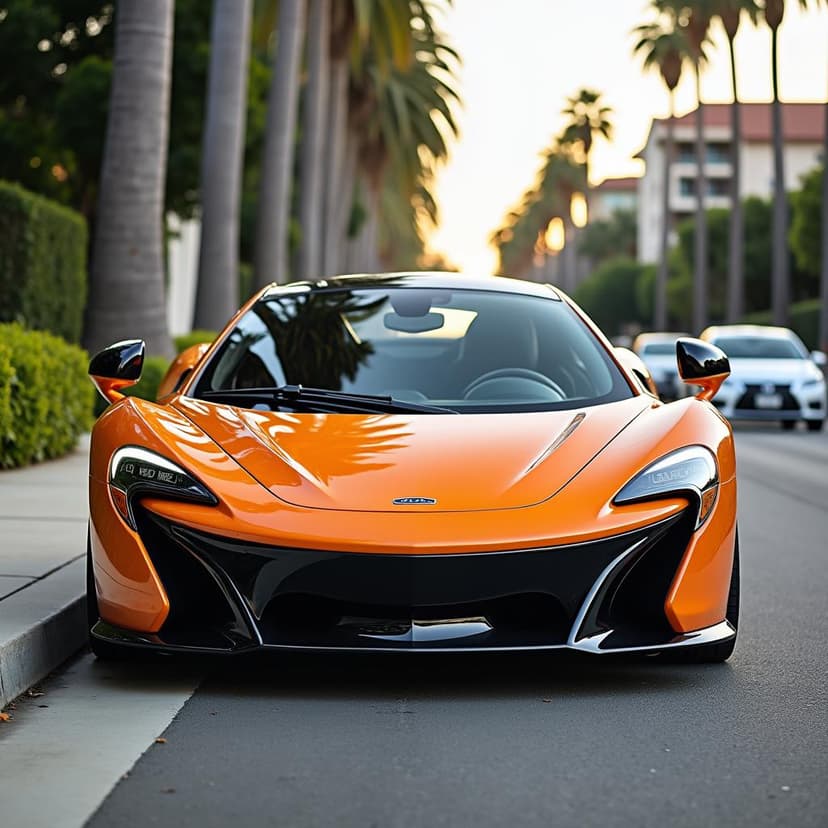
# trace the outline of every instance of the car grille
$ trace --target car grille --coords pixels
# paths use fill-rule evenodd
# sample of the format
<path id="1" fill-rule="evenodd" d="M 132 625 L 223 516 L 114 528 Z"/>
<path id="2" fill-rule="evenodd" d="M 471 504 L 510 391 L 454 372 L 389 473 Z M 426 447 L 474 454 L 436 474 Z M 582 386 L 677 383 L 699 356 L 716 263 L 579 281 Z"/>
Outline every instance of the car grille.
<path id="1" fill-rule="evenodd" d="M 218 536 L 177 525 L 140 507 L 136 510 L 140 535 L 170 598 L 171 613 L 158 635 L 159 643 L 239 649 L 258 645 L 302 648 L 371 649 L 478 649 L 564 646 L 593 587 L 612 562 L 624 561 L 615 566 L 589 611 L 579 622 L 579 637 L 609 632 L 614 646 L 661 643 L 674 637 L 662 607 L 693 528 L 688 512 L 653 526 L 593 542 L 536 549 L 484 553 L 411 555 L 372 553 L 366 554 L 275 547 Z"/>
<path id="2" fill-rule="evenodd" d="M 785 411 L 798 410 L 799 406 L 796 400 L 790 392 L 790 385 L 780 385 L 748 384 L 744 393 L 737 402 L 735 408 L 743 410 L 766 410 L 770 411 L 779 410 Z M 779 394 L 783 403 L 780 407 L 772 409 L 757 409 L 756 402 L 756 396 L 765 393 Z"/>

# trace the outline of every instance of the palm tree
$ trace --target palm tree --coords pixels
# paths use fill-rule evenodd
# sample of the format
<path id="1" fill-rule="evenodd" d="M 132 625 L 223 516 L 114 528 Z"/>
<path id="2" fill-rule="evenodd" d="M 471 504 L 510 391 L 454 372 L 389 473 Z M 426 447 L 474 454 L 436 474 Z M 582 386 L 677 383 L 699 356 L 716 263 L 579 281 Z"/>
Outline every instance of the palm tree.
<path id="1" fill-rule="evenodd" d="M 331 0 L 310 0 L 307 29 L 307 81 L 304 93 L 301 131 L 300 164 L 299 218 L 301 234 L 296 260 L 296 275 L 300 280 L 317 279 L 321 276 L 322 222 L 322 208 L 324 193 L 324 146 L 326 127 L 326 112 L 329 96 L 329 61 L 331 10 Z"/>
<path id="2" fill-rule="evenodd" d="M 821 300 L 819 327 L 819 346 L 823 351 L 828 352 L 828 102 L 825 107 L 824 141 L 823 150 L 822 211 L 822 228 L 820 296 Z"/>
<path id="3" fill-rule="evenodd" d="M 284 284 L 288 277 L 288 230 L 291 212 L 291 191 L 298 105 L 299 71 L 305 22 L 306 0 L 280 0 L 279 7 L 277 48 L 267 108 L 267 121 L 257 213 L 254 258 L 254 277 L 257 288 L 274 281 Z"/>
<path id="4" fill-rule="evenodd" d="M 406 238 L 422 247 L 416 215 L 429 216 L 427 205 L 434 202 L 425 191 L 435 164 L 448 154 L 447 137 L 458 133 L 451 106 L 460 101 L 453 84 L 453 72 L 459 58 L 436 30 L 427 4 L 416 1 L 406 5 L 412 13 L 405 41 L 413 57 L 406 69 L 389 59 L 388 46 L 379 41 L 376 48 L 365 49 L 352 79 L 350 105 L 352 129 L 357 139 L 361 197 L 365 214 L 356 262 L 358 269 L 371 270 L 389 259 L 381 254 L 398 245 L 397 231 L 404 223 L 408 228 Z M 425 205 L 425 214 L 419 209 Z"/>
<path id="5" fill-rule="evenodd" d="M 214 0 L 201 178 L 201 233 L 198 277 L 193 326 L 201 330 L 220 330 L 238 306 L 239 221 L 244 143 L 252 0 Z"/>
<path id="6" fill-rule="evenodd" d="M 705 48 L 709 40 L 709 31 L 715 0 L 695 0 L 686 6 L 680 24 L 685 26 L 690 57 L 695 77 L 697 104 L 695 120 L 696 129 L 697 191 L 694 242 L 694 267 L 692 324 L 697 333 L 707 326 L 708 319 L 708 235 L 705 202 L 707 184 L 705 172 L 706 146 L 704 131 L 704 112 L 701 91 L 701 71 L 706 59 Z"/>
<path id="7" fill-rule="evenodd" d="M 669 270 L 668 255 L 670 224 L 670 172 L 674 150 L 674 92 L 680 80 L 684 58 L 687 52 L 687 44 L 683 31 L 675 27 L 666 27 L 658 22 L 638 26 L 633 32 L 638 38 L 633 50 L 634 54 L 643 55 L 644 69 L 656 69 L 660 74 L 669 94 L 669 116 L 666 122 L 666 136 L 664 150 L 664 162 L 662 186 L 662 224 L 660 230 L 660 255 L 655 287 L 653 324 L 656 330 L 664 330 L 667 326 L 667 285 Z"/>
<path id="8" fill-rule="evenodd" d="M 704 109 L 701 94 L 701 70 L 706 61 L 706 48 L 709 42 L 709 31 L 716 0 L 652 0 L 652 6 L 660 14 L 665 16 L 670 26 L 684 31 L 688 48 L 686 55 L 693 69 L 696 88 L 697 107 L 695 112 L 697 177 L 696 182 L 696 211 L 694 233 L 694 264 L 692 325 L 698 331 L 706 326 L 708 317 L 708 235 L 705 202 L 707 186 L 705 173 L 706 147 L 704 132 Z"/>
<path id="9" fill-rule="evenodd" d="M 568 99 L 567 106 L 561 113 L 569 118 L 561 140 L 566 143 L 579 142 L 583 153 L 584 179 L 584 194 L 588 208 L 590 186 L 589 177 L 589 161 L 594 139 L 599 134 L 609 141 L 612 137 L 613 127 L 608 117 L 613 111 L 610 107 L 603 104 L 601 100 L 601 92 L 584 88 Z"/>
<path id="10" fill-rule="evenodd" d="M 752 21 L 756 22 L 758 10 L 755 0 L 718 0 L 715 15 L 721 21 L 728 41 L 733 99 L 731 110 L 731 162 L 732 174 L 730 186 L 731 211 L 730 215 L 727 301 L 727 321 L 732 323 L 741 319 L 744 313 L 744 221 L 741 194 L 741 106 L 738 93 L 735 53 L 735 38 L 738 32 L 743 12 L 747 13 Z"/>
<path id="11" fill-rule="evenodd" d="M 603 105 L 600 92 L 584 88 L 568 99 L 567 106 L 562 112 L 569 120 L 559 141 L 580 146 L 583 166 L 583 183 L 578 189 L 582 191 L 588 217 L 589 213 L 589 195 L 590 191 L 589 170 L 590 155 L 595 135 L 601 135 L 607 139 L 612 137 L 612 125 L 608 118 L 612 111 L 611 107 Z M 563 252 L 565 260 L 565 273 L 571 281 L 566 290 L 573 290 L 578 282 L 581 265 L 577 252 L 577 228 L 568 211 L 564 219 L 566 242 Z"/>
<path id="12" fill-rule="evenodd" d="M 566 247 L 573 244 L 572 239 L 565 236 L 572 195 L 583 185 L 583 167 L 578 161 L 573 151 L 573 145 L 562 137 L 552 142 L 549 148 L 542 153 L 543 162 L 532 185 L 523 195 L 520 204 L 509 212 L 503 225 L 490 237 L 490 241 L 499 249 L 499 272 L 504 275 L 527 278 L 535 269 L 535 259 L 539 246 L 539 239 L 553 219 L 562 219 L 565 232 L 563 253 L 566 257 Z M 557 267 L 562 288 L 568 292 L 573 286 L 572 263 L 564 262 L 562 269 Z"/>
<path id="13" fill-rule="evenodd" d="M 787 324 L 789 299 L 789 271 L 787 235 L 788 231 L 788 209 L 784 170 L 784 137 L 778 79 L 778 31 L 784 16 L 784 0 L 764 0 L 763 11 L 766 23 L 771 30 L 772 44 L 772 120 L 774 175 L 772 227 L 771 300 L 772 320 L 774 324 L 783 325 Z M 805 6 L 804 1 L 800 0 L 800 5 Z"/>
<path id="14" fill-rule="evenodd" d="M 331 8 L 330 75 L 327 139 L 326 143 L 323 217 L 322 272 L 329 275 L 341 269 L 344 263 L 342 257 L 346 226 L 352 202 L 357 161 L 357 137 L 349 131 L 350 87 L 351 71 L 358 72 L 367 52 L 372 52 L 375 63 L 385 77 L 393 67 L 406 71 L 414 59 L 413 39 L 411 33 L 412 18 L 422 10 L 418 2 L 401 3 L 397 0 L 338 0 Z"/>
<path id="15" fill-rule="evenodd" d="M 91 352 L 122 338 L 129 330 L 146 339 L 148 353 L 171 357 L 173 349 L 167 326 L 164 285 L 163 214 L 168 132 L 174 0 L 120 0 L 115 11 L 115 48 L 109 109 L 99 190 L 98 217 L 92 253 L 91 280 L 84 344 Z"/>

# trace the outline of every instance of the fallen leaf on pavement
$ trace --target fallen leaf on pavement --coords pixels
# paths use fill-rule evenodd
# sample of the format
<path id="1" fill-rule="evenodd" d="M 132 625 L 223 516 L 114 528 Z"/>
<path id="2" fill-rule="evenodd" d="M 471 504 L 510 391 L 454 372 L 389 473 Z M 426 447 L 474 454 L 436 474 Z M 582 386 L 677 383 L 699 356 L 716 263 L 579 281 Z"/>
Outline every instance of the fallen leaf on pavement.
<path id="1" fill-rule="evenodd" d="M 11 717 L 8 713 L 2 712 L 0 712 L 0 722 L 6 722 L 10 721 Z"/>
<path id="2" fill-rule="evenodd" d="M 155 743 L 161 744 L 165 744 L 167 742 L 167 738 L 159 737 L 155 739 Z"/>

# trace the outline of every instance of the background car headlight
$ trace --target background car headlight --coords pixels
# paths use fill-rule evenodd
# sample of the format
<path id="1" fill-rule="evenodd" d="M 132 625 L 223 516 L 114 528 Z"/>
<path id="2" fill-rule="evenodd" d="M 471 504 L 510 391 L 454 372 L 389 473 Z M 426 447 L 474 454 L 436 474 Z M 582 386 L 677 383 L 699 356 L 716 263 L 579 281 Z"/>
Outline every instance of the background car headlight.
<path id="1" fill-rule="evenodd" d="M 665 498 L 673 495 L 690 497 L 698 506 L 696 528 L 702 525 L 711 512 L 717 496 L 719 485 L 718 471 L 715 456 L 707 449 L 701 446 L 691 446 L 671 453 L 647 467 L 625 485 L 614 499 L 613 503 L 619 505 Z"/>
<path id="2" fill-rule="evenodd" d="M 132 509 L 132 501 L 135 496 L 143 494 L 206 503 L 214 506 L 218 501 L 206 487 L 181 467 L 162 456 L 136 446 L 128 446 L 117 450 L 112 456 L 109 469 L 109 486 L 114 504 L 126 522 L 135 530 L 136 525 Z"/>

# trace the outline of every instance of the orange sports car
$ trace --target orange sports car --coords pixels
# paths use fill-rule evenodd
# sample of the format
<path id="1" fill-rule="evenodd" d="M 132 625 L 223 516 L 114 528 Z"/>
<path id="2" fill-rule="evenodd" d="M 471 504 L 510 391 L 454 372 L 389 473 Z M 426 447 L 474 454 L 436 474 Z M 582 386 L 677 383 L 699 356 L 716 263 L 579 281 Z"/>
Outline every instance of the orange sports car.
<path id="1" fill-rule="evenodd" d="M 140 650 L 239 653 L 260 649 L 454 652 L 571 649 L 588 653 L 666 653 L 696 661 L 724 661 L 733 651 L 738 617 L 739 579 L 734 448 L 730 426 L 709 401 L 730 371 L 726 355 L 709 343 L 680 338 L 676 356 L 682 380 L 700 387 L 698 395 L 665 405 L 655 396 L 641 360 L 614 348 L 570 298 L 551 286 L 500 278 L 477 279 L 451 273 L 346 277 L 265 288 L 242 307 L 212 344 L 195 346 L 175 359 L 154 403 L 120 393 L 140 377 L 145 345 L 138 339 L 115 344 L 92 358 L 89 375 L 111 404 L 94 427 L 91 452 L 88 593 L 92 649 L 103 658 Z"/>

